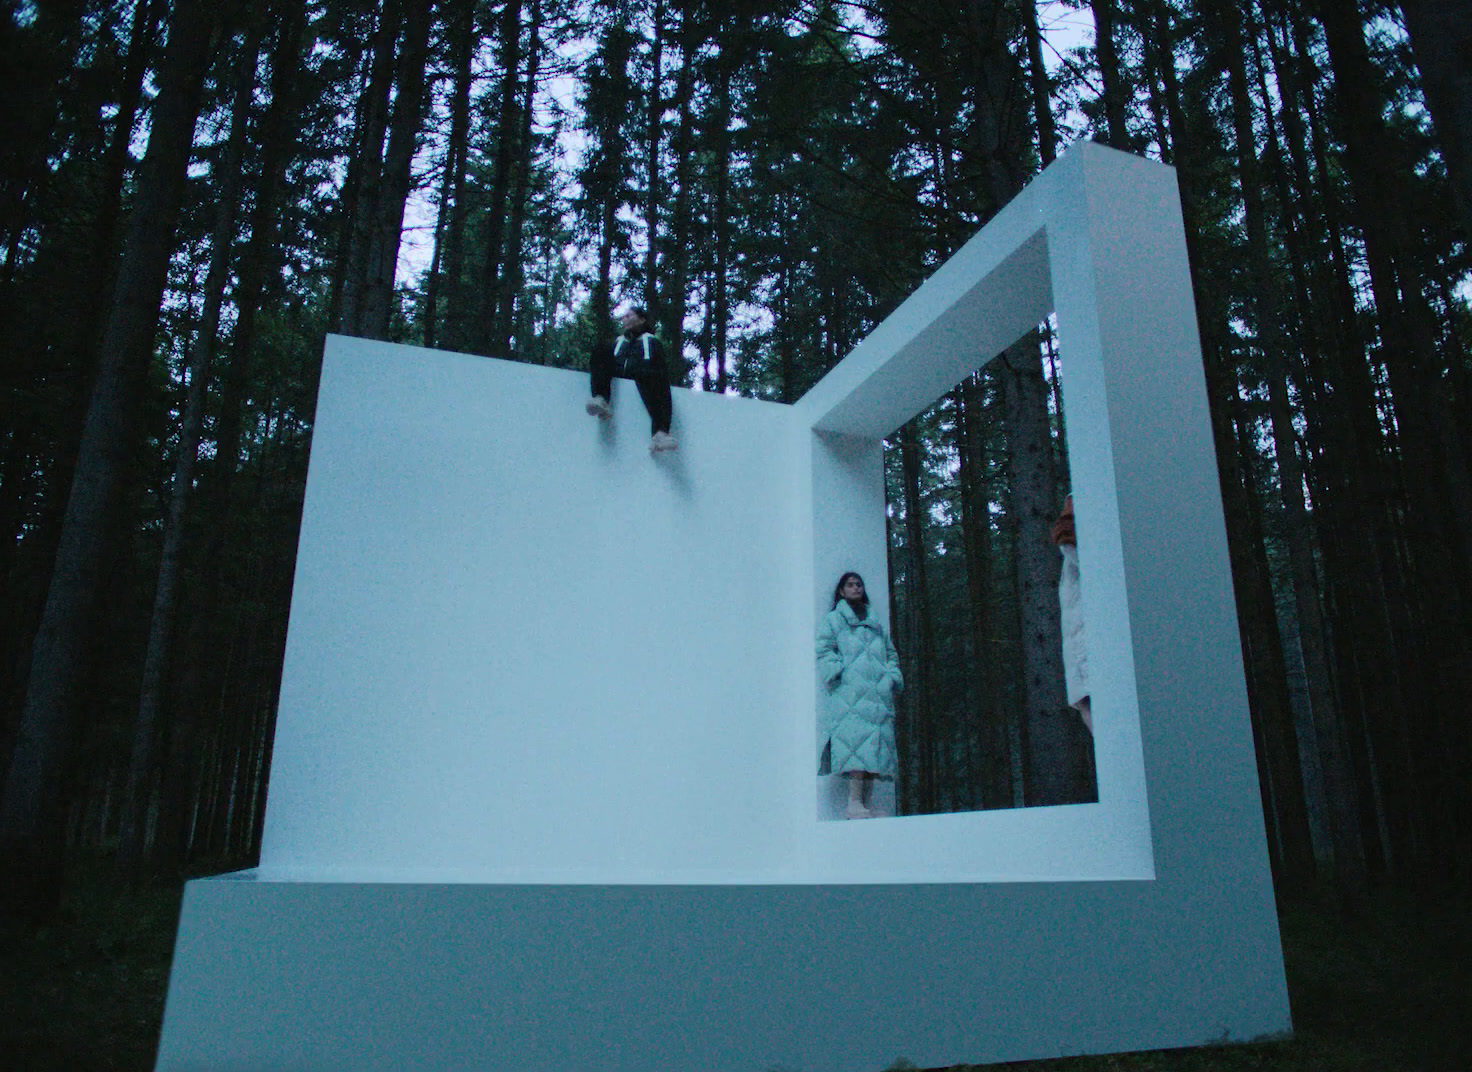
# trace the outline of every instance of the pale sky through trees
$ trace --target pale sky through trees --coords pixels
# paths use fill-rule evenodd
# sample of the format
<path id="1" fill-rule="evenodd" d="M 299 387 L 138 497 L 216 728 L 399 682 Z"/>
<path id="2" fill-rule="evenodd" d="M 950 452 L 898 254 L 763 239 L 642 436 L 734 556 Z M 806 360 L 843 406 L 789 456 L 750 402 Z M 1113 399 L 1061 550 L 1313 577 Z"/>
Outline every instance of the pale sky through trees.
<path id="1" fill-rule="evenodd" d="M 427 138 L 416 159 L 415 175 L 421 178 L 406 207 L 404 231 L 398 259 L 397 287 L 418 286 L 432 259 L 436 211 L 433 182 L 428 178 L 443 147 Z M 549 131 L 556 111 L 574 120 L 579 114 L 580 70 L 593 51 L 593 43 L 585 38 L 561 44 L 556 51 L 562 69 L 546 80 L 538 94 L 538 127 Z M 1093 31 L 1092 15 L 1087 6 L 1077 9 L 1056 0 L 1039 4 L 1039 21 L 1048 49 L 1044 54 L 1050 73 L 1056 73 L 1070 50 L 1091 44 Z M 566 124 L 559 137 L 558 173 L 567 183 L 567 200 L 576 194 L 575 174 L 585 142 L 574 122 Z M 568 263 L 586 274 L 593 258 L 574 243 L 563 252 Z M 481 66 L 482 71 L 495 67 L 488 44 Z M 745 310 L 746 317 L 764 320 L 761 310 Z M 636 236 L 636 251 L 642 256 L 641 236 Z M 573 316 L 574 308 L 560 310 L 561 316 Z M 575 293 L 585 298 L 587 291 L 581 287 Z"/>

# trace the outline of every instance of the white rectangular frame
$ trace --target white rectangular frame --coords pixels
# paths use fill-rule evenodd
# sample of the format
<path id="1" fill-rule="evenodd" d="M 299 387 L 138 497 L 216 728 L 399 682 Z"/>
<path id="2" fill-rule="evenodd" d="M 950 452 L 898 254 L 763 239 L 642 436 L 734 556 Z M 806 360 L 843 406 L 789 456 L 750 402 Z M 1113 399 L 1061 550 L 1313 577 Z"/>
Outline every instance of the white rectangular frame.
<path id="1" fill-rule="evenodd" d="M 796 404 L 799 415 L 812 429 L 815 617 L 827 609 L 825 579 L 852 568 L 871 578 L 874 591 L 886 591 L 887 563 L 883 500 L 882 440 L 1054 312 L 1061 351 L 1090 666 L 1099 800 L 1095 805 L 964 813 L 924 824 L 820 831 L 819 841 L 836 841 L 835 856 L 871 873 L 897 864 L 896 874 L 947 854 L 959 831 L 978 860 L 1008 858 L 1012 876 L 1040 880 L 1154 877 L 1150 816 L 1142 751 L 1133 608 L 1153 606 L 1154 593 L 1182 593 L 1170 570 L 1196 570 L 1194 554 L 1214 546 L 1227 553 L 1174 172 L 1157 164 L 1097 147 L 1078 146 L 1019 195 Z M 1240 669 L 1218 662 L 1219 651 L 1237 652 L 1234 612 L 1226 649 L 1202 637 L 1199 671 L 1190 671 L 1168 636 L 1160 638 L 1173 673 L 1241 678 Z M 1172 524 L 1134 527 L 1127 567 L 1122 518 L 1173 518 Z M 1151 481 L 1167 481 L 1153 498 L 1120 506 L 1120 477 L 1131 500 Z M 1219 698 L 1225 710 L 1246 696 Z M 1173 614 L 1165 632 L 1178 636 Z"/>
<path id="2" fill-rule="evenodd" d="M 1118 623 L 1089 633 L 1098 700 L 1100 805 L 821 824 L 811 812 L 811 708 L 798 702 L 781 760 L 795 819 L 776 868 L 699 885 L 670 880 L 556 881 L 403 873 L 378 882 L 340 872 L 252 873 L 188 884 L 157 1067 L 472 1068 L 664 1069 L 745 1072 L 778 1064 L 803 1072 L 845 1072 L 905 1058 L 923 1067 L 1246 1040 L 1290 1029 L 1220 502 L 1174 171 L 1085 142 L 1059 159 L 791 411 L 800 479 L 793 481 L 795 608 L 781 627 L 795 637 L 814 620 L 836 569 L 859 568 L 879 591 L 884 573 L 881 438 L 1053 310 L 1058 317 L 1088 620 Z M 1009 824 L 1043 872 L 978 881 L 943 877 L 986 866 L 987 833 Z M 1090 856 L 1113 807 L 1135 833 Z M 915 869 L 937 851 L 960 855 L 919 878 Z"/>

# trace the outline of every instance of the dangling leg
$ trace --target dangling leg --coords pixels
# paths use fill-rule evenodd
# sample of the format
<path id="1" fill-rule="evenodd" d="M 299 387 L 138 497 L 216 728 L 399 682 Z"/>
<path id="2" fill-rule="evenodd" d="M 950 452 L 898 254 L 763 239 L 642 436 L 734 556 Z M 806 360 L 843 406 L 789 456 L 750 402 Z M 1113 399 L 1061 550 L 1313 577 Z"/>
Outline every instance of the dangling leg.
<path id="1" fill-rule="evenodd" d="M 652 453 L 677 449 L 678 443 L 670 434 L 672 419 L 672 397 L 667 370 L 662 360 L 656 360 L 637 374 L 636 383 L 642 399 L 651 419 L 651 440 L 650 449 Z"/>
<path id="2" fill-rule="evenodd" d="M 611 418 L 611 385 L 614 374 L 614 364 L 612 346 L 606 343 L 598 343 L 591 349 L 589 362 L 591 397 L 586 406 L 587 413 L 602 419 Z"/>

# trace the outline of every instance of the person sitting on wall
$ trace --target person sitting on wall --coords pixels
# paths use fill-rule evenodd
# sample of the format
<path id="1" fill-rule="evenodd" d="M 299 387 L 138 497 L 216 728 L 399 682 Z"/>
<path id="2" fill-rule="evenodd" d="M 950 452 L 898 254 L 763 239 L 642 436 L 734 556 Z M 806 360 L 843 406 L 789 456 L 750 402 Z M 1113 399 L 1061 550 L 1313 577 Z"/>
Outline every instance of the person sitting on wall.
<path id="1" fill-rule="evenodd" d="M 1063 559 L 1059 585 L 1061 632 L 1067 703 L 1078 710 L 1086 727 L 1092 736 L 1091 702 L 1080 583 L 1080 572 L 1072 495 L 1065 496 L 1062 514 L 1052 528 L 1052 541 L 1059 546 Z"/>
<path id="2" fill-rule="evenodd" d="M 616 376 L 634 380 L 651 420 L 650 453 L 676 450 L 679 444 L 670 434 L 672 415 L 672 399 L 667 366 L 662 344 L 649 330 L 650 324 L 646 309 L 634 305 L 620 317 L 622 332 L 614 343 L 601 342 L 595 345 L 590 355 L 591 398 L 586 407 L 588 414 L 607 420 L 613 415 L 610 404 L 612 381 Z"/>
<path id="3" fill-rule="evenodd" d="M 847 572 L 840 577 L 833 596 L 833 609 L 821 619 L 817 633 L 816 653 L 819 676 L 828 693 L 821 717 L 824 742 L 821 752 L 819 775 L 840 774 L 848 778 L 849 797 L 846 812 L 847 819 L 871 818 L 877 814 L 868 807 L 875 778 L 893 779 L 897 772 L 894 696 L 904 687 L 897 652 L 885 628 L 871 612 L 863 580 L 857 573 Z"/>

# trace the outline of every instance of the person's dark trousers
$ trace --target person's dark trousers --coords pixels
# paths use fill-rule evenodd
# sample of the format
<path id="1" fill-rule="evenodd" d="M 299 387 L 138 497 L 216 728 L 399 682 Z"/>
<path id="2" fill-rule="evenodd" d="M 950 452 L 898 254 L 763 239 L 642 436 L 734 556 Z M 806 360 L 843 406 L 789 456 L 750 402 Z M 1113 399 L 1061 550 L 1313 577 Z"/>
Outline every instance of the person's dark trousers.
<path id="1" fill-rule="evenodd" d="M 595 344 L 590 356 L 591 395 L 611 401 L 612 380 L 616 377 L 634 380 L 644 404 L 651 417 L 651 434 L 670 431 L 672 416 L 672 397 L 667 368 L 661 346 L 651 346 L 650 361 L 645 362 L 641 351 L 628 371 L 620 370 L 614 355 L 612 342 Z"/>
<path id="2" fill-rule="evenodd" d="M 612 343 L 595 343 L 590 353 L 589 365 L 592 397 L 600 397 L 611 402 L 611 383 L 617 371 Z"/>

